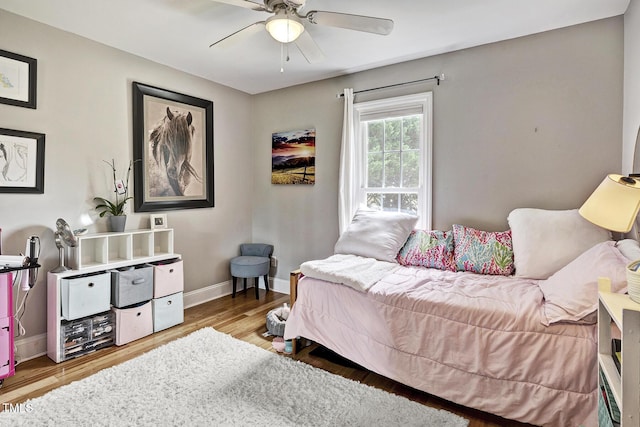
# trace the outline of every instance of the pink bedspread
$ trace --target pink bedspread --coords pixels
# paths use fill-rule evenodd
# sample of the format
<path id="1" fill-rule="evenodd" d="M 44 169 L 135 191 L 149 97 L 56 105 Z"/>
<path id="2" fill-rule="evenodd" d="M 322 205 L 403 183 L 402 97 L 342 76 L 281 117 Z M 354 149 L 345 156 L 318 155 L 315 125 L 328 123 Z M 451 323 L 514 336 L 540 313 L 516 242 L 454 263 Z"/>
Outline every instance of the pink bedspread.
<path id="1" fill-rule="evenodd" d="M 298 287 L 298 298 L 286 323 L 285 338 L 304 337 L 319 343 L 375 372 L 426 392 L 463 405 L 512 419 L 539 425 L 560 426 L 597 425 L 596 413 L 597 401 L 596 327 L 571 324 L 545 326 L 541 324 L 542 293 L 534 281 L 508 277 L 479 275 L 410 267 L 403 267 L 388 275 L 364 293 L 345 286 L 306 277 L 302 278 Z"/>

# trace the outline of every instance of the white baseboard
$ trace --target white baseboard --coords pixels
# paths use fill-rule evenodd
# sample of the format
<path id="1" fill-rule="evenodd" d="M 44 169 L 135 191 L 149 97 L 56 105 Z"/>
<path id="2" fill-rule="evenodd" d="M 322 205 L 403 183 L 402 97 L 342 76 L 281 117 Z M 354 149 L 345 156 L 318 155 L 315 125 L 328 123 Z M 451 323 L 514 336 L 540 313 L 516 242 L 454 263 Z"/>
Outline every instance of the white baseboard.
<path id="1" fill-rule="evenodd" d="M 15 357 L 17 364 L 46 354 L 47 350 L 47 334 L 45 333 L 34 336 L 24 338 L 15 341 L 15 350 L 16 348 Z"/>
<path id="2" fill-rule="evenodd" d="M 279 293 L 281 293 L 289 295 L 290 293 L 290 284 L 289 280 L 285 280 L 276 278 L 272 278 L 271 283 L 271 289 Z"/>
<path id="3" fill-rule="evenodd" d="M 184 293 L 183 300 L 184 307 L 185 309 L 228 295 L 232 293 L 232 281 L 227 281 L 221 283 L 215 284 L 189 292 Z"/>
<path id="4" fill-rule="evenodd" d="M 185 308 L 193 307 L 206 302 L 228 295 L 232 294 L 232 280 L 212 285 L 185 293 L 183 302 Z M 270 278 L 270 289 L 279 293 L 289 294 L 290 287 L 288 281 L 286 280 L 275 278 Z M 260 289 L 264 289 L 264 281 L 262 278 L 259 285 Z M 239 280 L 237 284 L 239 290 L 242 288 L 242 282 Z M 249 288 L 253 288 L 253 284 L 250 284 Z"/>
<path id="5" fill-rule="evenodd" d="M 232 294 L 232 283 L 231 280 L 212 285 L 192 291 L 184 293 L 183 302 L 185 308 L 192 307 L 228 295 Z M 47 354 L 47 333 L 42 334 L 21 339 L 15 340 L 16 354 L 16 359 L 19 363 Z M 289 294 L 289 281 L 276 278 L 270 278 L 270 290 L 285 294 Z M 261 279 L 260 288 L 264 289 L 264 280 Z"/>

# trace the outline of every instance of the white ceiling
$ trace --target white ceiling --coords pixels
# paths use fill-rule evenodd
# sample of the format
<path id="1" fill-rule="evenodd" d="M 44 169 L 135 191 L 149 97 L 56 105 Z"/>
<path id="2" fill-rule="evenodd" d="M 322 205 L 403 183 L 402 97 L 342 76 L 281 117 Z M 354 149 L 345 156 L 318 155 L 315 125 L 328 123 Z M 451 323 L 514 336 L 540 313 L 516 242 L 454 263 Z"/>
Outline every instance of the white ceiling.
<path id="1" fill-rule="evenodd" d="M 389 37 L 336 28 L 307 24 L 307 29 L 327 58 L 322 62 L 311 66 L 293 44 L 289 49 L 290 61 L 285 63 L 284 73 L 280 73 L 281 45 L 263 31 L 230 45 L 209 48 L 210 44 L 252 23 L 266 19 L 269 14 L 206 0 L 0 0 L 1 8 L 201 77 L 253 94 L 428 56 L 623 14 L 630 0 L 348 0 L 307 0 L 304 10 L 321 10 L 390 18 L 396 23 Z"/>

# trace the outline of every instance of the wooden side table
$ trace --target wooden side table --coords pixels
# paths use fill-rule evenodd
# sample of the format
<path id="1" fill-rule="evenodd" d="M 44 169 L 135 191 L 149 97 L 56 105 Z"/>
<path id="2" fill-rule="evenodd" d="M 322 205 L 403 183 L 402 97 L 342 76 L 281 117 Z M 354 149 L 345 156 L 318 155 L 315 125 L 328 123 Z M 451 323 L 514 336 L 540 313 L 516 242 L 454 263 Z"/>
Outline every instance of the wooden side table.
<path id="1" fill-rule="evenodd" d="M 293 310 L 293 306 L 297 298 L 297 291 L 298 283 L 301 273 L 299 269 L 290 272 L 290 306 Z M 296 354 L 298 341 L 297 339 L 292 339 L 292 354 Z"/>

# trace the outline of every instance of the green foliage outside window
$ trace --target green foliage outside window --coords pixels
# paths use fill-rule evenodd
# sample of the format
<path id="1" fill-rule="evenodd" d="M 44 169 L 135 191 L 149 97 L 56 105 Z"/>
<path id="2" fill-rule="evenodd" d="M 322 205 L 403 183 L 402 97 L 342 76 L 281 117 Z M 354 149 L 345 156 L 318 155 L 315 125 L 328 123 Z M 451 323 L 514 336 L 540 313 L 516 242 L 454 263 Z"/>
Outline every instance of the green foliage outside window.
<path id="1" fill-rule="evenodd" d="M 421 117 L 417 115 L 394 118 L 367 122 L 367 181 L 366 186 L 370 188 L 391 189 L 414 188 L 419 186 L 420 160 L 420 147 Z M 414 192 L 384 192 L 367 192 L 367 204 L 370 208 L 417 213 L 418 207 L 418 195 Z"/>

